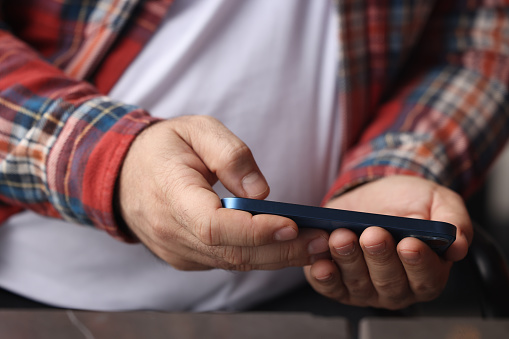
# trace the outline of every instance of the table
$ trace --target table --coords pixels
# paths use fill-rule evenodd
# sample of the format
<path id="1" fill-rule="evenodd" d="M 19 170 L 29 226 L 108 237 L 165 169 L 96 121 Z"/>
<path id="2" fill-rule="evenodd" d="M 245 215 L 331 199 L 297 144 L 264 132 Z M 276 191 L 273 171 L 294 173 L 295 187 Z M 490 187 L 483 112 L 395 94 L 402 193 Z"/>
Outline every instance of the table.
<path id="1" fill-rule="evenodd" d="M 404 318 L 367 317 L 360 320 L 358 328 L 354 328 L 347 318 L 318 316 L 307 313 L 250 312 L 242 313 L 185 313 L 147 312 L 93 312 L 69 310 L 0 310 L 0 338 L 13 339 L 117 339 L 139 339 L 182 338 L 186 339 L 203 338 L 222 338 L 260 339 L 267 338 L 288 339 L 313 338 L 326 339 L 330 338 L 345 339 L 429 339 L 488 339 L 509 338 L 509 318 L 499 319 L 485 319 L 478 317 L 420 317 Z"/>
<path id="2" fill-rule="evenodd" d="M 176 338 L 192 339 L 197 338 L 240 338 L 245 339 L 276 338 L 280 339 L 317 338 L 327 338 L 350 339 L 349 324 L 345 319 L 338 317 L 323 317 L 302 313 L 186 313 L 142 312 L 94 312 L 63 310 L 2 310 L 0 314 L 0 338 L 13 339 L 76 339 L 112 339 L 116 338 L 127 339 L 141 338 L 145 339 Z"/>
<path id="3" fill-rule="evenodd" d="M 425 318 L 365 318 L 360 321 L 359 326 L 359 339 L 392 339 L 396 338 L 427 339 L 431 338 L 436 339 L 504 339 L 509 338 L 509 319 L 487 319 L 471 317 L 427 317 Z"/>

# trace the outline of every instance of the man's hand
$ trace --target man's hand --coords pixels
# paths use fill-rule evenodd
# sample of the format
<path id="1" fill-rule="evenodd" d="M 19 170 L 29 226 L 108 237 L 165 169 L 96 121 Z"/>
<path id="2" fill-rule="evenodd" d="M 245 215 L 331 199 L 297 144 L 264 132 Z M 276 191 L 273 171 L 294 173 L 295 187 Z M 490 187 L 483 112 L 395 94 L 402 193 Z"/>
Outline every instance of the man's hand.
<path id="1" fill-rule="evenodd" d="M 316 291 L 341 303 L 358 306 L 369 306 L 392 309 L 404 308 L 415 302 L 428 301 L 437 297 L 445 287 L 452 263 L 465 257 L 473 235 L 473 231 L 470 219 L 462 199 L 457 194 L 446 188 L 421 178 L 406 176 L 393 176 L 365 184 L 329 202 L 327 207 L 448 222 L 457 227 L 457 238 L 442 258 L 437 255 L 424 243 L 414 238 L 405 238 L 397 244 L 386 230 L 376 227 L 367 228 L 359 238 L 352 232 L 346 229 L 338 229 L 331 234 L 329 244 L 333 260 L 321 260 L 305 268 L 307 279 Z"/>
<path id="2" fill-rule="evenodd" d="M 176 268 L 183 270 L 193 270 L 219 268 L 244 271 L 254 269 L 275 269 L 291 266 L 303 266 L 329 255 L 328 236 L 325 232 L 316 230 L 298 230 L 295 222 L 282 217 L 266 215 L 253 216 L 246 212 L 222 208 L 220 200 L 211 187 L 218 179 L 235 196 L 262 199 L 269 195 L 269 188 L 248 147 L 217 120 L 202 116 L 188 116 L 160 122 L 148 128 L 135 139 L 126 157 L 121 171 L 118 192 L 121 216 L 135 235 L 156 255 Z"/>

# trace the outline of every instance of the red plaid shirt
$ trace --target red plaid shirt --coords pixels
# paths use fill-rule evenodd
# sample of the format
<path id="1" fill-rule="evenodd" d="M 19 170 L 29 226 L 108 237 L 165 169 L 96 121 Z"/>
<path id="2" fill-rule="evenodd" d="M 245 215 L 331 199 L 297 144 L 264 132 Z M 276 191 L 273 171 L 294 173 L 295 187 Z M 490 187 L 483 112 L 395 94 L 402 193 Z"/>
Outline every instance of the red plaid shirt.
<path id="1" fill-rule="evenodd" d="M 340 42 L 338 80 L 338 104 L 343 113 L 344 147 L 345 156 L 336 181 L 325 200 L 363 182 L 394 174 L 409 174 L 428 178 L 466 195 L 476 188 L 505 142 L 508 134 L 509 34 L 509 3 L 503 0 L 445 1 L 413 0 L 392 3 L 366 0 L 338 0 Z M 0 2 L 0 222 L 16 211 L 27 208 L 42 214 L 104 229 L 117 238 L 128 239 L 118 230 L 113 213 L 113 193 L 120 166 L 131 142 L 138 133 L 155 120 L 140 108 L 113 101 L 105 96 L 156 29 L 170 6 L 171 0 L 100 0 L 81 2 L 66 0 L 18 0 Z"/>

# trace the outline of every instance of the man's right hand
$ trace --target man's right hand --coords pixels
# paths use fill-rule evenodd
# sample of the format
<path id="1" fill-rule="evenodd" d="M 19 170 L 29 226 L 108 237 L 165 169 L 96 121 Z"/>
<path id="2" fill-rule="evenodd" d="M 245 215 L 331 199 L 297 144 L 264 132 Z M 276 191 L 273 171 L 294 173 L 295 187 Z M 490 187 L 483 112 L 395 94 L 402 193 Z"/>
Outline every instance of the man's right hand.
<path id="1" fill-rule="evenodd" d="M 211 187 L 218 179 L 235 196 L 262 199 L 268 196 L 269 188 L 248 147 L 215 118 L 202 116 L 186 116 L 160 122 L 148 128 L 139 135 L 130 147 L 122 168 L 118 188 L 120 214 L 132 232 L 156 255 L 179 270 L 197 270 L 215 268 L 244 271 L 256 269 L 277 269 L 289 266 L 303 266 L 330 255 L 327 232 L 317 230 L 299 230 L 294 222 L 286 218 L 270 215 L 252 215 L 246 212 L 222 208 L 220 199 Z"/>

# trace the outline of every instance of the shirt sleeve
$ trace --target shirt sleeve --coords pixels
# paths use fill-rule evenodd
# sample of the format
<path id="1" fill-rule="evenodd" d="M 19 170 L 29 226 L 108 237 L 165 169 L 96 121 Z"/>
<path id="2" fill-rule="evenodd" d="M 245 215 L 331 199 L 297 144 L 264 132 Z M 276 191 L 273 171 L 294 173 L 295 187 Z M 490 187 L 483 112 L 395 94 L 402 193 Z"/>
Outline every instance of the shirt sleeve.
<path id="1" fill-rule="evenodd" d="M 458 1 L 453 4 L 442 1 L 431 16 L 426 28 L 405 68 L 401 71 L 399 81 L 388 93 L 385 100 L 377 108 L 376 116 L 365 129 L 355 145 L 349 148 L 345 155 L 339 176 L 324 201 L 366 182 L 390 175 L 401 174 L 420 176 L 449 187 L 466 197 L 475 191 L 482 182 L 490 166 L 505 144 L 509 131 L 509 29 L 509 6 L 483 1 L 472 3 Z"/>
<path id="2" fill-rule="evenodd" d="M 122 104 L 102 95 L 90 84 L 67 77 L 63 72 L 42 60 L 36 52 L 6 31 L 0 31 L 0 222 L 4 221 L 9 215 L 22 209 L 29 209 L 46 216 L 59 218 L 76 223 L 95 226 L 122 240 L 129 241 L 129 236 L 121 231 L 115 221 L 113 210 L 113 197 L 115 185 L 123 159 L 132 141 L 139 132 L 157 120 L 138 107 Z"/>

